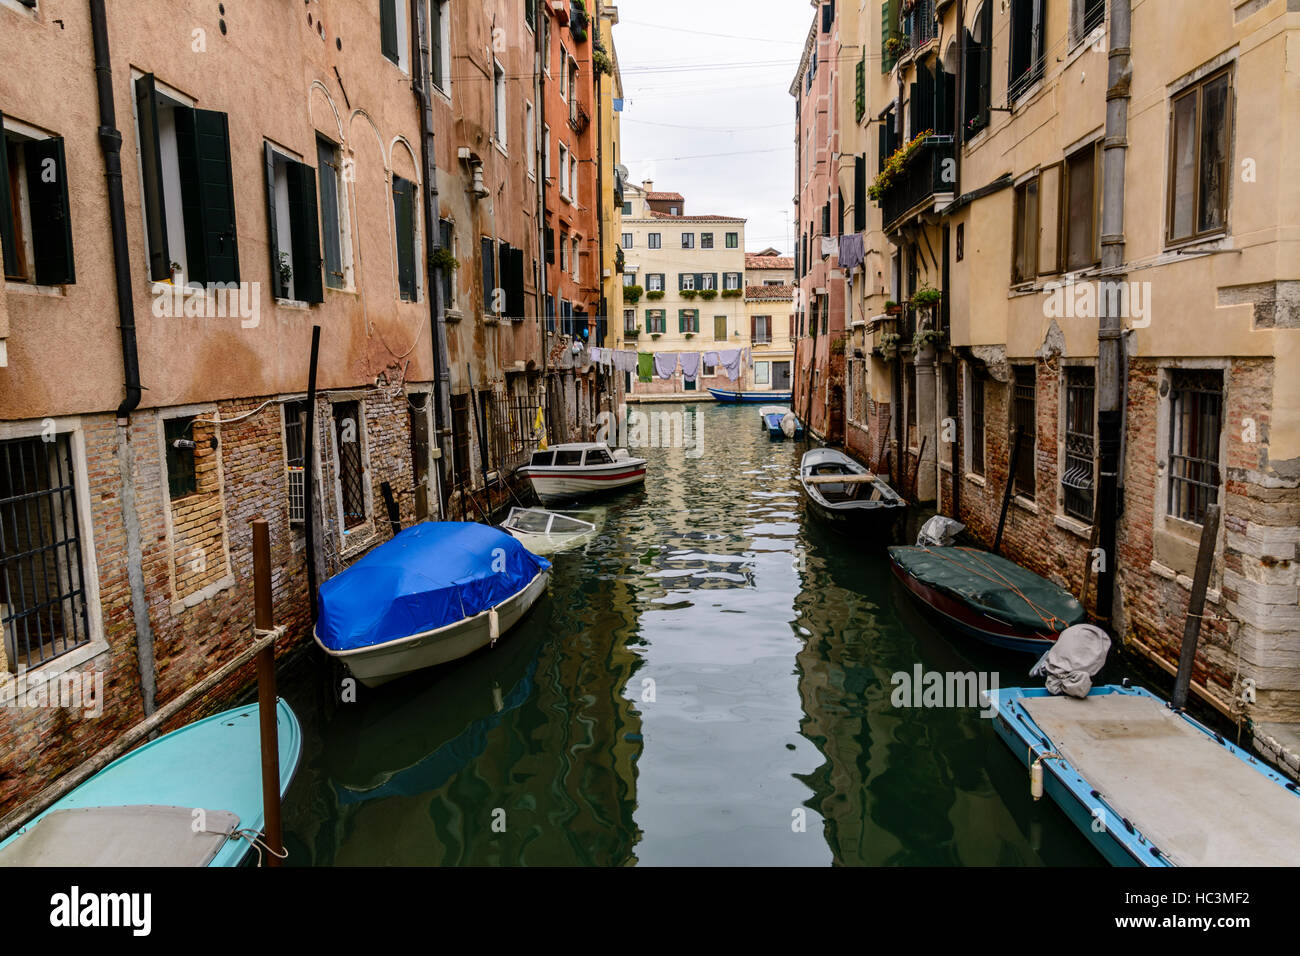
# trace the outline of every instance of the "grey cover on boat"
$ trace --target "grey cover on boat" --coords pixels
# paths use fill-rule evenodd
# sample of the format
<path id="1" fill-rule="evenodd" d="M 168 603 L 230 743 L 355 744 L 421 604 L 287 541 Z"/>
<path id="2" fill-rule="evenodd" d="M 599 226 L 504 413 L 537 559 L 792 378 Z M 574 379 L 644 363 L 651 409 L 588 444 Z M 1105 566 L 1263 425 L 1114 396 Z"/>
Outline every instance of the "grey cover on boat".
<path id="1" fill-rule="evenodd" d="M 1031 676 L 1045 676 L 1045 685 L 1049 692 L 1055 695 L 1065 694 L 1080 698 L 1086 697 L 1092 687 L 1091 679 L 1104 665 L 1111 643 L 1109 636 L 1098 627 L 1086 623 L 1073 625 L 1063 630 L 1055 643 L 1038 661 L 1030 671 Z"/>
<path id="2" fill-rule="evenodd" d="M 146 805 L 132 805 L 53 810 L 0 851 L 0 866 L 75 866 L 122 867 L 151 866 L 206 867 L 239 824 L 238 815 L 224 810 L 205 810 L 204 831 L 194 832 L 194 808 Z"/>

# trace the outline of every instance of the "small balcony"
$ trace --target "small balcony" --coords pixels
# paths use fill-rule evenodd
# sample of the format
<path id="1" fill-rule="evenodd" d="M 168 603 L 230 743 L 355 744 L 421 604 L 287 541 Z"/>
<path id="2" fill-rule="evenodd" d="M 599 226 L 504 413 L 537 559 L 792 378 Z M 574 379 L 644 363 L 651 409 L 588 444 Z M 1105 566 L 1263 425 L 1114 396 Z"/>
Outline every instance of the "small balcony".
<path id="1" fill-rule="evenodd" d="M 954 159 L 954 145 L 951 136 L 933 136 L 921 143 L 911 161 L 879 200 L 886 232 L 892 232 L 902 219 L 931 205 L 937 196 L 951 195 L 953 188 L 952 176 L 953 165 L 946 161 Z"/>
<path id="2" fill-rule="evenodd" d="M 576 133 L 580 135 L 588 128 L 590 121 L 590 116 L 584 104 L 575 97 L 571 97 L 570 104 L 569 126 Z"/>

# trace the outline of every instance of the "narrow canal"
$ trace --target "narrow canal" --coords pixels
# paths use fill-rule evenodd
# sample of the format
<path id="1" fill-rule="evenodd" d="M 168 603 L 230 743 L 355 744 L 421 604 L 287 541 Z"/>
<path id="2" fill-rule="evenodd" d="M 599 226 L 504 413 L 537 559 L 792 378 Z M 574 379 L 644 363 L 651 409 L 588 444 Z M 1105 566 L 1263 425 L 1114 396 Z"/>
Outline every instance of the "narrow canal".
<path id="1" fill-rule="evenodd" d="M 1032 659 L 998 654 L 948 638 L 923 618 L 891 576 L 883 549 L 827 531 L 805 518 L 796 481 L 800 445 L 769 442 L 753 408 L 701 405 L 702 455 L 689 448 L 650 449 L 647 487 L 582 511 L 602 529 L 585 549 L 556 556 L 551 589 L 523 624 L 488 651 L 339 702 L 342 672 L 313 649 L 296 657 L 281 678 L 282 690 L 303 721 L 303 763 L 286 799 L 285 828 L 291 863 L 304 865 L 455 864 L 1100 865 L 1102 861 L 1050 801 L 1032 802 L 1026 772 L 975 708 L 895 707 L 891 702 L 896 671 L 996 671 L 1002 687 L 1024 681 Z"/>

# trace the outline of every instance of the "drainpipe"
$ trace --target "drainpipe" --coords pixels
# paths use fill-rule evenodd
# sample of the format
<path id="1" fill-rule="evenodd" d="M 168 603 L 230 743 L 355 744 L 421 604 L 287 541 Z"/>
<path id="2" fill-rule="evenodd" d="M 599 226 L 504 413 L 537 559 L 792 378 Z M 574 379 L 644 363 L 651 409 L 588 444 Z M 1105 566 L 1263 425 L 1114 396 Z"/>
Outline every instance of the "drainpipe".
<path id="1" fill-rule="evenodd" d="M 1103 622 L 1112 623 L 1117 560 L 1116 537 L 1121 506 L 1119 485 L 1120 455 L 1124 426 L 1123 381 L 1125 374 L 1122 314 L 1112 314 L 1108 295 L 1099 295 L 1098 362 L 1098 440 L 1099 468 L 1098 507 L 1099 544 L 1104 562 L 1098 577 L 1096 614 Z M 1106 123 L 1103 151 L 1104 175 L 1102 214 L 1102 282 L 1123 282 L 1125 247 L 1124 215 L 1126 140 L 1132 67 L 1130 58 L 1131 0 L 1111 0 Z"/>
<path id="2" fill-rule="evenodd" d="M 536 181 L 537 192 L 536 199 L 538 242 L 538 314 L 541 361 L 540 368 L 539 401 L 543 401 L 550 411 L 549 333 L 545 311 L 548 291 L 549 273 L 546 255 L 546 183 L 548 172 L 546 163 L 549 147 L 549 138 L 546 134 L 546 112 L 544 78 L 545 59 L 550 53 L 542 47 L 543 27 L 541 18 L 547 16 L 547 11 L 538 6 L 538 19 L 534 33 L 534 99 L 537 105 L 537 153 L 536 166 L 539 171 Z M 543 417 L 543 429 L 549 425 L 548 416 Z"/>
<path id="3" fill-rule="evenodd" d="M 433 365 L 435 436 L 439 453 L 433 471 L 437 485 L 436 491 L 439 504 L 439 518 L 445 520 L 448 499 L 445 470 L 451 454 L 450 439 L 450 402 L 449 379 L 446 363 L 447 348 L 443 286 L 443 268 L 433 266 L 431 255 L 426 255 L 426 273 L 429 292 L 428 299 L 431 312 L 431 346 Z M 416 24 L 419 38 L 419 63 L 413 79 L 413 88 L 420 111 L 422 158 L 425 182 L 424 227 L 430 253 L 440 248 L 439 207 L 431 85 L 430 52 L 425 3 L 420 0 L 411 0 L 412 21 Z"/>
<path id="4" fill-rule="evenodd" d="M 89 0 L 99 114 L 98 137 L 103 155 L 109 208 L 116 300 L 123 360 L 125 396 L 116 411 L 117 432 L 116 441 L 122 493 L 120 503 L 127 546 L 127 568 L 136 636 L 136 650 L 144 715 L 149 717 L 155 711 L 156 679 L 153 635 L 145 592 L 142 558 L 142 538 L 136 504 L 134 455 L 129 432 L 131 413 L 139 406 L 142 396 L 132 290 L 132 278 L 125 216 L 120 155 L 122 138 L 116 124 L 105 0 Z"/>

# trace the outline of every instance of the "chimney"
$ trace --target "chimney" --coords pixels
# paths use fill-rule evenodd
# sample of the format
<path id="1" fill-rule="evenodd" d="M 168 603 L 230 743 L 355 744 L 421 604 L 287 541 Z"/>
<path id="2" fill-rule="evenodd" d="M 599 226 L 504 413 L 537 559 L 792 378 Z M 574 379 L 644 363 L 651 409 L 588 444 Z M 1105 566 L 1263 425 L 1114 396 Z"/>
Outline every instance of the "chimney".
<path id="1" fill-rule="evenodd" d="M 642 185 L 643 191 L 648 192 L 653 192 L 653 180 L 643 180 Z"/>

